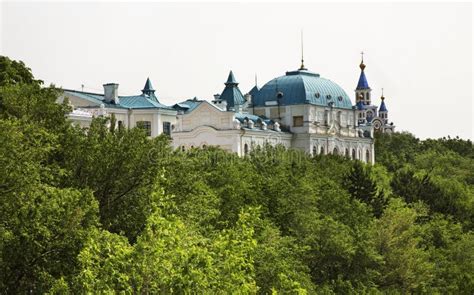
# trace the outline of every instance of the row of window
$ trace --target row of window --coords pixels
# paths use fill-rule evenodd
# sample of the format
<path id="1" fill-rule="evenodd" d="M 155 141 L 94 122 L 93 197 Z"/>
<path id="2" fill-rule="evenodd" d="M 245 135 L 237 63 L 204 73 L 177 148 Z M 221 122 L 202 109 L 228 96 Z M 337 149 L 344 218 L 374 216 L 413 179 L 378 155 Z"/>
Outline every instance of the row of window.
<path id="1" fill-rule="evenodd" d="M 151 131 L 152 133 L 151 126 L 151 122 L 149 121 L 137 121 L 136 124 L 137 127 L 142 129 L 145 130 L 147 136 L 151 136 Z M 163 122 L 163 133 L 167 135 L 171 135 L 171 123 L 169 122 Z M 119 123 L 121 122 L 120 120 Z"/>
<path id="2" fill-rule="evenodd" d="M 356 159 L 363 160 L 368 163 L 371 161 L 370 154 L 369 150 L 366 150 L 365 159 L 362 158 L 362 153 L 359 149 L 358 158 L 356 155 L 356 150 L 352 148 L 352 152 L 350 156 L 349 153 L 350 153 L 348 148 L 346 148 L 344 153 L 339 153 L 338 149 L 335 147 L 333 150 L 332 154 L 336 155 L 341 154 L 339 155 L 344 155 L 345 157 L 349 157 L 354 160 Z M 312 152 L 313 156 L 317 155 L 317 147 L 315 146 L 313 146 L 313 148 Z M 325 149 L 321 145 L 319 154 L 325 154 Z"/>
<path id="3" fill-rule="evenodd" d="M 293 116 L 293 126 L 296 127 L 302 127 L 304 123 L 303 116 Z M 329 115 L 329 111 L 327 110 L 325 110 L 324 115 L 324 124 L 327 125 L 328 125 Z M 337 116 L 337 122 L 342 125 L 342 112 L 340 111 L 338 111 Z M 363 113 L 359 113 L 359 117 L 361 117 L 361 114 Z"/>
<path id="4" fill-rule="evenodd" d="M 349 157 L 354 160 L 356 159 L 363 160 L 368 163 L 371 162 L 370 154 L 369 150 L 366 150 L 365 159 L 362 159 L 362 153 L 359 149 L 359 154 L 357 158 L 356 155 L 356 150 L 352 148 L 352 152 L 350 156 L 349 153 L 349 149 L 345 148 L 345 153 L 340 155 L 344 155 L 345 157 Z M 248 155 L 249 151 L 249 147 L 248 144 L 244 144 L 244 155 Z M 313 145 L 313 153 L 312 151 L 313 156 L 317 156 L 317 147 Z M 334 147 L 332 154 L 337 155 L 339 154 L 338 149 Z M 321 145 L 319 154 L 325 154 L 325 150 L 323 146 L 322 147 Z"/>

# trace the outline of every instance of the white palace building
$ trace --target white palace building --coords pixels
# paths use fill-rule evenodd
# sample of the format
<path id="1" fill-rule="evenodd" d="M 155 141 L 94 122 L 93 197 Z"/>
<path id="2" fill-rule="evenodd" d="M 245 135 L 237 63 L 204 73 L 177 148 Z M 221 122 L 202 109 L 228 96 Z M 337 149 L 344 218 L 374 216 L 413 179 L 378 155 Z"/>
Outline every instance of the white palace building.
<path id="1" fill-rule="evenodd" d="M 361 71 L 355 92 L 355 101 L 354 105 L 344 90 L 337 84 L 305 68 L 303 62 L 298 70 L 286 72 L 283 76 L 272 79 L 259 89 L 256 84 L 245 96 L 241 91 L 231 70 L 222 93 L 214 95 L 214 100 L 210 101 L 193 98 L 168 106 L 160 103 L 148 78 L 141 94 L 132 96 L 118 96 L 118 84 L 104 84 L 104 93 L 93 93 L 66 89 L 57 102 L 61 102 L 67 97 L 74 110 L 69 116 L 74 123 L 87 128 L 94 116 L 115 116 L 118 128 L 143 127 L 152 138 L 163 133 L 170 135 L 175 148 L 186 149 L 197 147 L 216 146 L 243 156 L 257 146 L 266 144 L 279 145 L 304 151 L 313 155 L 320 154 L 338 154 L 374 164 L 374 132 L 394 132 L 395 125 L 388 122 L 388 112 L 382 94 L 380 107 L 372 104 L 371 89 L 368 84 L 365 72 L 365 65 L 362 60 L 360 66 Z"/>

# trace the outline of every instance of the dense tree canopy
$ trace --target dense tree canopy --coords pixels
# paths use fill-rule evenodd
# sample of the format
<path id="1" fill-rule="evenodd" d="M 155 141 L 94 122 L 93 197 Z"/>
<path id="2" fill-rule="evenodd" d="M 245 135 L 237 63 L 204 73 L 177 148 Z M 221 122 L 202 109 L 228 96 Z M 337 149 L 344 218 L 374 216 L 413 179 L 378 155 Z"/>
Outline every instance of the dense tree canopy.
<path id="1" fill-rule="evenodd" d="M 376 165 L 370 165 L 336 156 L 311 156 L 302 152 L 269 146 L 256 149 L 243 159 L 215 147 L 185 151 L 172 150 L 166 136 L 150 139 L 139 129 L 110 129 L 110 118 L 96 118 L 87 131 L 74 126 L 65 118 L 70 107 L 54 103 L 60 90 L 52 86 L 44 87 L 23 63 L 0 57 L 0 290 L 4 293 L 121 293 L 273 294 L 438 293 L 472 294 L 474 290 L 474 149 L 471 141 L 454 138 L 420 140 L 408 133 L 378 134 L 376 140 Z"/>

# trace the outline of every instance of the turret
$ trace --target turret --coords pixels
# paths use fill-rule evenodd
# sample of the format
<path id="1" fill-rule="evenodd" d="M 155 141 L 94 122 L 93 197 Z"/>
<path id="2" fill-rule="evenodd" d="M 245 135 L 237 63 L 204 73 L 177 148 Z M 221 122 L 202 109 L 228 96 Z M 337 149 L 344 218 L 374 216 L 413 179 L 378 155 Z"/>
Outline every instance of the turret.
<path id="1" fill-rule="evenodd" d="M 238 87 L 238 83 L 235 78 L 232 71 L 230 71 L 227 81 L 225 83 L 225 87 L 222 93 L 219 98 L 221 100 L 226 102 L 227 111 L 232 111 L 241 112 L 246 101 L 239 88 Z"/>
<path id="2" fill-rule="evenodd" d="M 151 79 L 147 78 L 144 88 L 143 90 L 142 88 L 142 93 L 149 96 L 154 94 L 155 90 L 154 90 L 150 80 Z"/>
<path id="3" fill-rule="evenodd" d="M 362 95 L 362 101 L 364 105 L 370 105 L 371 103 L 371 89 L 368 84 L 366 76 L 364 71 L 366 66 L 364 63 L 363 58 L 363 52 L 361 53 L 362 57 L 361 62 L 359 66 L 361 70 L 361 71 L 358 83 L 355 91 L 356 97 L 356 103 L 360 98 Z"/>
<path id="4" fill-rule="evenodd" d="M 148 98 L 157 101 L 155 102 L 159 102 L 158 99 L 155 94 L 155 90 L 153 87 L 149 78 L 147 78 L 144 88 L 142 90 L 142 95 L 144 95 L 148 97 Z"/>
<path id="5" fill-rule="evenodd" d="M 388 124 L 388 111 L 386 107 L 385 102 L 384 103 L 385 98 L 383 95 L 383 89 L 382 91 L 381 102 L 378 113 L 380 118 L 382 119 L 384 124 Z"/>

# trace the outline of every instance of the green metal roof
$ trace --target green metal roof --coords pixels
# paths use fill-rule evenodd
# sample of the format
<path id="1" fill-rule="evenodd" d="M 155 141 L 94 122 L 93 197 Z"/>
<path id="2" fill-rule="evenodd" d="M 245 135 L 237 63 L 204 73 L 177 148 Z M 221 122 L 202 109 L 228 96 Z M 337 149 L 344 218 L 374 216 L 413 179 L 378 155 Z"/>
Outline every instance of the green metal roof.
<path id="1" fill-rule="evenodd" d="M 245 99 L 243 95 L 238 87 L 238 83 L 235 78 L 232 71 L 230 71 L 227 81 L 225 84 L 226 85 L 220 97 L 221 100 L 225 100 L 227 103 L 227 110 L 230 110 L 231 108 L 235 108 L 236 105 L 241 105 L 245 103 Z"/>
<path id="2" fill-rule="evenodd" d="M 64 92 L 66 95 L 69 94 L 76 96 L 91 102 L 99 105 L 103 104 L 107 107 L 111 108 L 138 109 L 147 109 L 152 108 L 167 109 L 172 110 L 173 108 L 162 104 L 157 101 L 154 95 L 149 96 L 144 94 L 140 95 L 132 96 L 119 96 L 119 104 L 109 103 L 104 101 L 104 94 L 99 94 L 65 89 Z"/>
<path id="3" fill-rule="evenodd" d="M 289 71 L 283 76 L 274 79 L 265 84 L 259 91 L 254 94 L 252 102 L 256 106 L 265 106 L 267 101 L 277 102 L 281 105 L 310 104 L 325 106 L 332 105 L 337 108 L 352 109 L 352 102 L 344 90 L 338 85 L 330 80 L 320 77 L 320 75 L 306 70 Z"/>

